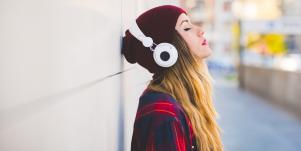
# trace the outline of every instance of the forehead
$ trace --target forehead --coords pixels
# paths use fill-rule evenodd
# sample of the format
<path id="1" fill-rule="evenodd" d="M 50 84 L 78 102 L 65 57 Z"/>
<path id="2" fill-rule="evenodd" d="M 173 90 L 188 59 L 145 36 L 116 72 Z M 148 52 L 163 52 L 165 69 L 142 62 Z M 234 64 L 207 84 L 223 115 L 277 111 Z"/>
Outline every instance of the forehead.
<path id="1" fill-rule="evenodd" d="M 185 14 L 183 13 L 178 17 L 177 21 L 176 26 L 180 26 L 184 24 L 183 21 L 187 20 L 190 21 L 189 17 Z"/>
<path id="2" fill-rule="evenodd" d="M 184 13 L 182 13 L 179 17 L 182 19 L 189 19 L 189 17 Z"/>

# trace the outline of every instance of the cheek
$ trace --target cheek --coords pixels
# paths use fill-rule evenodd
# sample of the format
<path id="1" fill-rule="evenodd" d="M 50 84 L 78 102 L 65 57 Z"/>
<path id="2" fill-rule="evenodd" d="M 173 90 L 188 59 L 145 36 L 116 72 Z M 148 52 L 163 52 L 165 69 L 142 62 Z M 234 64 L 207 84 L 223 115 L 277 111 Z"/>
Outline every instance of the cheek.
<path id="1" fill-rule="evenodd" d="M 196 43 L 195 38 L 191 38 L 193 37 L 188 34 L 184 34 L 183 37 L 183 38 L 187 44 L 190 49 L 195 49 L 196 45 Z"/>
<path id="2" fill-rule="evenodd" d="M 209 56 L 210 56 L 211 52 L 211 49 L 207 46 L 202 46 L 200 41 L 198 41 L 198 38 L 194 37 L 188 33 L 180 33 L 180 34 L 187 44 L 189 48 L 192 53 L 200 58 L 205 58 Z"/>
<path id="3" fill-rule="evenodd" d="M 189 47 L 192 52 L 196 55 L 201 58 L 205 58 L 211 55 L 212 51 L 211 51 L 210 47 L 206 46 L 202 46 L 200 42 L 196 41 L 197 42 L 192 43 L 191 42 Z"/>

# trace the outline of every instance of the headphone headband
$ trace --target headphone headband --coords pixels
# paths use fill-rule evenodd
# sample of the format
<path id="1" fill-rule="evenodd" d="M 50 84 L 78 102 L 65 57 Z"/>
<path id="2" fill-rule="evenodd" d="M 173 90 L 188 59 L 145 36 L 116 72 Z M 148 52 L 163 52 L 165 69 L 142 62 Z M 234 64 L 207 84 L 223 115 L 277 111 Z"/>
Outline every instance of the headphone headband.
<path id="1" fill-rule="evenodd" d="M 136 21 L 135 21 L 129 30 L 132 35 L 140 41 L 142 42 L 145 47 L 151 47 L 153 45 L 153 41 L 151 37 L 146 37 L 140 29 L 137 24 Z"/>
<path id="2" fill-rule="evenodd" d="M 136 22 L 136 20 L 131 27 L 129 29 L 130 33 L 136 38 L 140 41 L 142 42 L 144 47 L 149 47 L 153 52 L 153 56 L 155 63 L 162 67 L 169 67 L 176 63 L 178 57 L 178 53 L 177 50 L 172 44 L 168 43 L 162 43 L 158 44 L 158 45 L 154 43 L 152 38 L 150 37 L 145 36 L 138 26 Z M 152 48 L 153 45 L 156 45 L 155 49 Z"/>

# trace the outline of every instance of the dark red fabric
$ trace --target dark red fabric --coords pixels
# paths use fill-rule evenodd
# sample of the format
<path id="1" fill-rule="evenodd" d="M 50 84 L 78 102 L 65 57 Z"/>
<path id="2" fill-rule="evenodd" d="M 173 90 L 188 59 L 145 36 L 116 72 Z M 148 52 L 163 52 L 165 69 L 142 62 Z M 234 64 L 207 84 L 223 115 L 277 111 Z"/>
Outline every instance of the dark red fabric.
<path id="1" fill-rule="evenodd" d="M 153 38 L 154 43 L 158 44 L 163 42 L 172 43 L 172 36 L 175 31 L 175 27 L 178 17 L 183 13 L 187 14 L 185 10 L 179 7 L 171 5 L 162 5 L 164 6 L 159 6 L 151 9 L 145 12 L 139 16 L 136 20 L 139 28 L 141 29 L 145 36 Z M 160 73 L 164 68 L 157 65 L 153 58 L 153 53 L 150 49 L 143 46 L 143 44 L 132 35 L 130 34 L 129 30 L 126 30 L 125 35 L 122 41 L 122 53 L 125 57 L 128 62 L 134 64 L 132 63 L 137 63 L 148 70 L 151 73 Z"/>

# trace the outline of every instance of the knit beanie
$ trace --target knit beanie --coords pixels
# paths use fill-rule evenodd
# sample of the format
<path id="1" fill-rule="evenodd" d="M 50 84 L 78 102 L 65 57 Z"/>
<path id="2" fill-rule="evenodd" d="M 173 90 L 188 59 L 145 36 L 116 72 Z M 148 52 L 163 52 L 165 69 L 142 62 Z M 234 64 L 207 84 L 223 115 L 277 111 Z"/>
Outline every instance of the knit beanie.
<path id="1" fill-rule="evenodd" d="M 139 16 L 136 20 L 138 26 L 145 36 L 152 38 L 154 43 L 158 44 L 163 42 L 172 43 L 172 37 L 175 31 L 175 27 L 177 22 L 178 17 L 183 13 L 187 14 L 185 10 L 176 6 L 170 5 L 162 5 L 164 6 L 159 6 L 151 9 L 145 12 Z M 165 68 L 157 65 L 153 57 L 153 52 L 148 47 L 144 47 L 143 44 L 130 33 L 129 30 L 125 30 L 125 35 L 122 40 L 122 45 L 121 52 L 125 57 L 128 62 L 132 64 L 137 63 L 148 70 L 150 73 L 159 74 Z"/>

